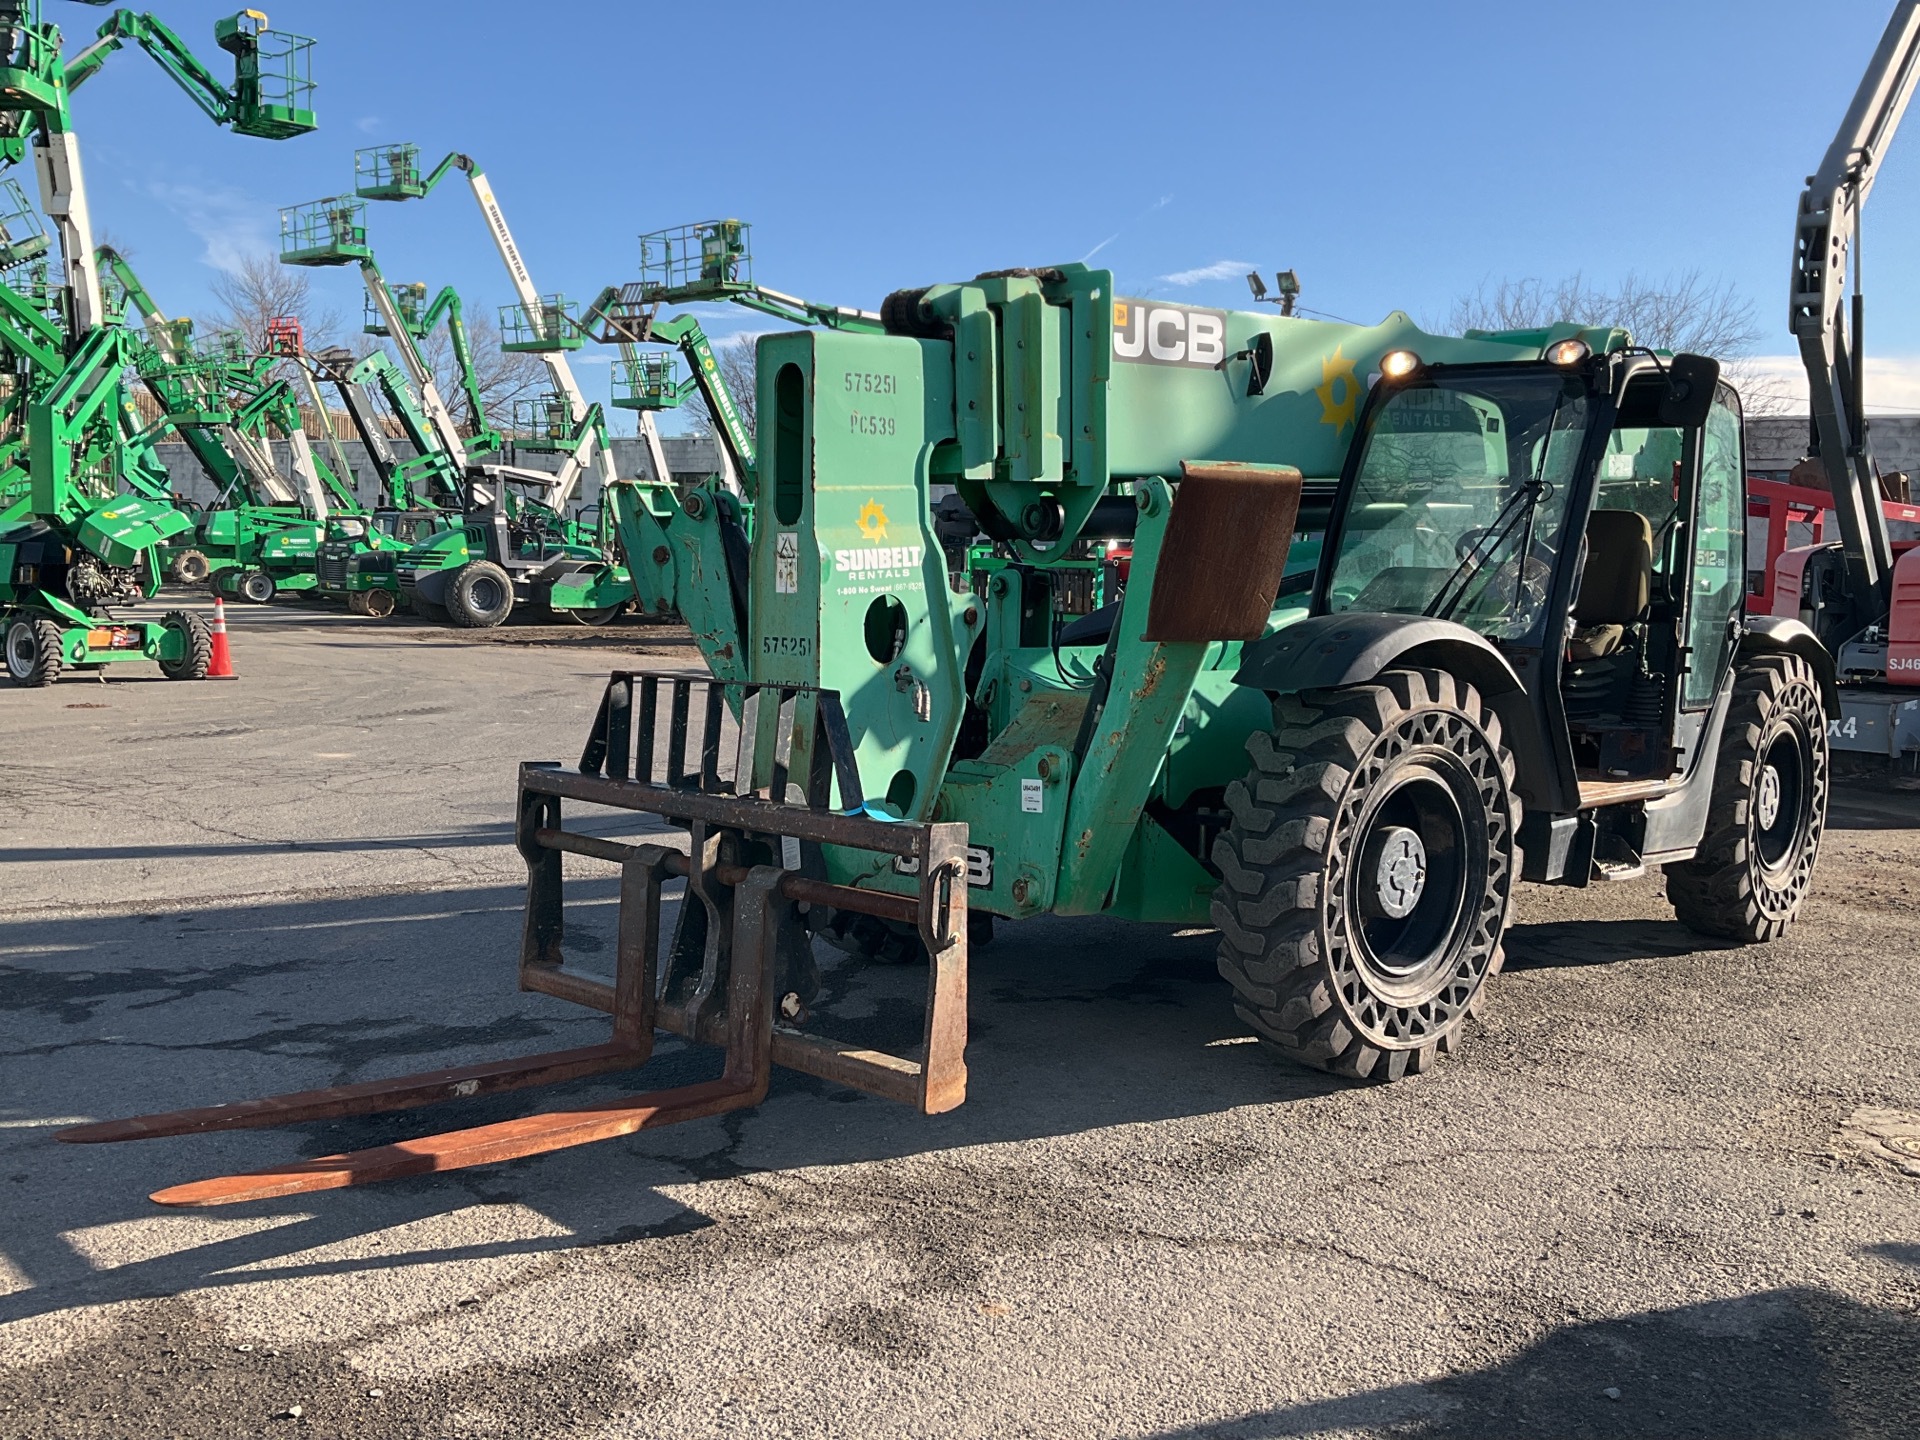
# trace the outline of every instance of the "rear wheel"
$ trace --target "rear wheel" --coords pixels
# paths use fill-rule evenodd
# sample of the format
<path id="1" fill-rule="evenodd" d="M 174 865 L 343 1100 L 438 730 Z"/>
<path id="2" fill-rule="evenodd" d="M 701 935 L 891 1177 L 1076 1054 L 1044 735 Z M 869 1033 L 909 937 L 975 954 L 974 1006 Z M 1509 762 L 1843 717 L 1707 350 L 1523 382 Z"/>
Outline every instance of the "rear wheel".
<path id="1" fill-rule="evenodd" d="M 277 592 L 277 586 L 272 576 L 262 569 L 253 569 L 242 574 L 235 583 L 234 589 L 238 597 L 254 604 L 265 604 L 271 602 Z"/>
<path id="2" fill-rule="evenodd" d="M 198 615 L 182 611 L 170 611 L 162 618 L 163 627 L 182 636 L 182 657 L 177 660 L 160 659 L 159 665 L 166 678 L 173 680 L 202 680 L 206 678 L 212 658 L 212 633 L 206 622 Z"/>
<path id="3" fill-rule="evenodd" d="M 1776 939 L 1791 925 L 1808 891 L 1825 822 L 1829 788 L 1828 717 L 1812 666 L 1798 656 L 1763 656 L 1741 666 L 1717 755 L 1708 828 L 1693 859 L 1666 866 L 1668 896 L 1681 923 L 1704 935 L 1747 943 Z"/>
<path id="4" fill-rule="evenodd" d="M 457 569 L 447 581 L 445 608 L 453 623 L 463 628 L 490 628 L 502 624 L 512 612 L 514 600 L 512 583 L 504 569 L 490 561 L 470 561 Z"/>
<path id="5" fill-rule="evenodd" d="M 1372 683 L 1278 699 L 1276 732 L 1251 738 L 1251 772 L 1227 791 L 1231 821 L 1213 851 L 1223 878 L 1212 909 L 1221 933 L 1219 968 L 1234 990 L 1237 1011 L 1272 1048 L 1303 1064 L 1355 1078 L 1389 1080 L 1420 1071 L 1457 1046 L 1462 1029 L 1480 1007 L 1483 986 L 1504 962 L 1501 946 L 1517 871 L 1518 801 L 1498 719 L 1473 687 L 1442 671 L 1390 670 Z"/>
<path id="6" fill-rule="evenodd" d="M 206 581 L 210 573 L 210 564 L 205 554 L 195 549 L 186 549 L 173 556 L 168 571 L 169 578 L 175 583 L 185 585 L 200 585 Z"/>
<path id="7" fill-rule="evenodd" d="M 20 615 L 7 626 L 5 645 L 6 662 L 9 679 L 18 687 L 35 688 L 50 685 L 58 679 L 64 667 L 61 627 L 49 619 Z"/>

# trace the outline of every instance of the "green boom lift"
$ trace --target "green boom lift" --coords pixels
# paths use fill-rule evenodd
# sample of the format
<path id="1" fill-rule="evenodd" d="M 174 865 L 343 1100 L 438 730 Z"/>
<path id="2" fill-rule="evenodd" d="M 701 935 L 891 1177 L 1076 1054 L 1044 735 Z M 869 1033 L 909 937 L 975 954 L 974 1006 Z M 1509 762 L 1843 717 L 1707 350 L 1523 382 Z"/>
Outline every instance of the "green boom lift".
<path id="1" fill-rule="evenodd" d="M 215 490 L 215 499 L 171 554 L 166 571 L 178 583 L 195 584 L 210 578 L 222 595 L 263 604 L 280 590 L 303 591 L 314 586 L 314 557 L 329 514 L 359 508 L 348 481 L 313 453 L 302 426 L 295 392 L 286 380 L 272 376 L 281 354 L 251 355 L 240 336 L 217 337 L 196 348 L 190 319 L 168 319 L 124 257 L 104 245 L 97 251 L 103 274 L 123 307 L 134 310 L 145 325 L 147 346 L 138 353 L 137 371 L 168 426 L 185 443 Z M 290 449 L 291 477 L 282 476 L 273 453 L 273 431 Z"/>
<path id="2" fill-rule="evenodd" d="M 310 40 L 270 30 L 259 11 L 245 11 L 214 26 L 216 43 L 235 57 L 235 84 L 224 87 L 170 30 L 150 16 L 117 10 L 101 28 L 98 39 L 69 62 L 62 58 L 59 29 L 41 19 L 39 0 L 0 0 L 0 164 L 20 164 L 31 150 L 41 188 L 41 205 L 56 231 L 61 268 L 57 319 L 9 287 L 0 288 L 0 346 L 11 356 L 16 387 L 25 394 L 26 494 L 0 526 L 0 624 L 9 676 L 17 685 L 47 685 L 68 665 L 93 666 L 132 659 L 157 660 L 170 678 L 198 678 L 207 668 L 207 633 L 198 617 L 175 611 L 158 622 L 121 622 L 108 607 L 150 598 L 160 586 L 159 549 L 192 521 L 153 489 L 165 476 L 128 433 L 124 390 L 134 336 L 106 312 L 69 96 L 124 43 L 140 44 L 216 123 L 246 134 L 282 139 L 312 130 Z"/>
<path id="3" fill-rule="evenodd" d="M 455 470 L 462 496 L 460 524 L 434 528 L 412 552 L 396 559 L 392 573 L 402 599 L 416 612 L 443 623 L 479 626 L 500 624 L 516 605 L 542 601 L 554 580 L 605 558 L 597 543 L 583 543 L 562 508 L 589 463 L 611 469 L 603 419 L 598 406 L 573 407 L 563 388 L 535 407 L 514 443 L 522 448 L 560 452 L 563 461 L 557 474 L 512 464 L 482 464 L 442 398 L 417 345 L 419 334 L 401 309 L 409 287 L 391 287 L 381 276 L 370 246 L 364 217 L 365 197 L 358 194 L 312 202 L 282 211 L 282 263 L 304 266 L 359 265 L 378 328 L 392 340 L 430 429 L 430 451 Z M 450 157 L 430 181 L 362 185 L 372 199 L 391 199 L 426 190 L 465 157 Z M 556 384 L 572 382 L 558 343 L 550 345 L 537 335 L 513 341 L 522 349 L 541 350 Z M 499 231 L 505 230 L 483 176 L 471 177 Z M 494 438 L 469 382 L 476 424 L 489 439 Z M 406 147 L 386 147 L 389 178 Z M 547 324 L 538 295 L 529 312 Z M 519 256 L 508 235 L 502 252 Z M 556 301 L 555 323 L 566 307 Z M 471 380 L 470 354 L 463 374 Z"/>

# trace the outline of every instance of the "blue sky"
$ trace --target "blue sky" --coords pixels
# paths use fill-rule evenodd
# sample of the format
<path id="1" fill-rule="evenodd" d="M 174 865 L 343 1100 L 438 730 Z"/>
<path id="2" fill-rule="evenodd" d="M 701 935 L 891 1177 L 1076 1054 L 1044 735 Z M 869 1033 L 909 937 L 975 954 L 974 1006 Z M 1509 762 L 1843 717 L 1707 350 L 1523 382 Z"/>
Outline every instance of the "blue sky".
<path id="1" fill-rule="evenodd" d="M 752 221 L 759 279 L 813 298 L 874 307 L 889 289 L 1089 256 L 1113 269 L 1122 291 L 1245 307 L 1244 263 L 1299 270 L 1308 307 L 1368 323 L 1394 308 L 1434 321 L 1482 281 L 1583 272 L 1598 283 L 1698 268 L 1753 301 L 1771 353 L 1789 353 L 1783 327 L 1793 211 L 1804 176 L 1819 161 L 1888 16 L 1888 0 L 1622 0 L 1604 9 L 1512 0 L 1291 4 L 677 4 L 582 0 L 542 7 L 501 0 L 280 0 L 267 6 L 275 26 L 315 35 L 321 130 L 281 144 L 219 134 L 143 55 L 124 51 L 74 99 L 98 226 L 127 247 L 164 308 L 204 311 L 214 268 L 275 239 L 279 206 L 349 189 L 356 146 L 412 138 L 430 158 L 463 148 L 487 169 L 540 287 L 584 296 L 635 274 L 639 232 L 723 214 Z M 1920 405 L 1920 289 L 1903 265 L 1920 221 L 1920 115 L 1886 164 L 1868 216 L 1870 327 L 1881 404 Z M 472 307 L 502 304 L 510 293 L 470 197 L 449 185 L 424 203 L 372 207 L 375 241 L 389 279 L 458 285 Z M 210 26 L 238 5 L 162 0 L 157 11 L 224 72 Z M 46 0 L 73 45 L 104 17 L 90 6 Z M 320 272 L 340 311 L 359 311 L 351 272 Z M 713 317 L 717 334 L 766 326 L 745 313 Z"/>

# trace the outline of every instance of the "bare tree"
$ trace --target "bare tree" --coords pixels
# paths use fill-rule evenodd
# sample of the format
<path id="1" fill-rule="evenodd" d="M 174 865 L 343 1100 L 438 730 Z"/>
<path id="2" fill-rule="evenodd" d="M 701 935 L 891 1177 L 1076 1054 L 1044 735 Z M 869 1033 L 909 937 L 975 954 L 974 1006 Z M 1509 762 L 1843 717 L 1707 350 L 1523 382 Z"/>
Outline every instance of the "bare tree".
<path id="1" fill-rule="evenodd" d="M 316 350 L 338 341 L 341 324 L 338 313 L 323 305 L 315 294 L 309 276 L 301 269 L 285 266 L 266 256 L 247 256 L 236 271 L 222 271 L 210 287 L 222 309 L 206 317 L 199 328 L 208 335 L 232 330 L 244 336 L 249 350 L 257 354 L 268 352 L 268 323 L 275 318 L 290 317 L 300 322 L 307 349 Z"/>
<path id="2" fill-rule="evenodd" d="M 713 348 L 720 378 L 732 396 L 737 411 L 749 435 L 756 435 L 756 336 L 740 335 L 720 343 Z M 714 421 L 704 398 L 696 392 L 686 404 L 686 411 L 693 434 L 708 436 L 714 434 Z"/>
<path id="3" fill-rule="evenodd" d="M 1661 349 L 1712 356 L 1722 362 L 1728 380 L 1739 390 L 1747 414 L 1779 413 L 1792 406 L 1786 387 L 1779 379 L 1749 364 L 1764 336 L 1751 303 L 1730 283 L 1710 280 L 1697 270 L 1687 270 L 1655 282 L 1630 272 L 1614 289 L 1596 285 L 1579 272 L 1551 283 L 1532 277 L 1483 285 L 1455 302 L 1447 323 L 1448 331 L 1528 329 L 1559 323 L 1616 326 L 1628 330 L 1638 343 Z"/>
<path id="4" fill-rule="evenodd" d="M 510 427 L 515 401 L 532 398 L 548 389 L 547 369 L 536 354 L 502 351 L 500 329 L 491 316 L 479 310 L 467 312 L 465 322 L 473 363 L 473 375 L 487 422 L 502 433 Z M 439 326 L 420 343 L 421 352 L 444 399 L 456 415 L 464 416 L 464 432 L 471 436 L 477 428 L 447 328 Z"/>

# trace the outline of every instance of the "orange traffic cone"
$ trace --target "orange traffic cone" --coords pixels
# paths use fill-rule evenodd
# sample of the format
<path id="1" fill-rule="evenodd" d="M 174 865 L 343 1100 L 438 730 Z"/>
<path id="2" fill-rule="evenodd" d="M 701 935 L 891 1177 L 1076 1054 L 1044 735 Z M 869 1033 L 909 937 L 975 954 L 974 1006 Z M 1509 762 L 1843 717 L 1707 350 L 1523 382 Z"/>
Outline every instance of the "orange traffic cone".
<path id="1" fill-rule="evenodd" d="M 206 675 L 206 679 L 239 679 L 232 665 L 223 602 L 217 592 L 214 599 L 214 617 L 212 627 L 210 664 Z"/>

